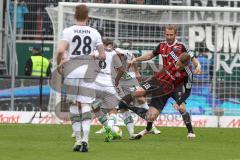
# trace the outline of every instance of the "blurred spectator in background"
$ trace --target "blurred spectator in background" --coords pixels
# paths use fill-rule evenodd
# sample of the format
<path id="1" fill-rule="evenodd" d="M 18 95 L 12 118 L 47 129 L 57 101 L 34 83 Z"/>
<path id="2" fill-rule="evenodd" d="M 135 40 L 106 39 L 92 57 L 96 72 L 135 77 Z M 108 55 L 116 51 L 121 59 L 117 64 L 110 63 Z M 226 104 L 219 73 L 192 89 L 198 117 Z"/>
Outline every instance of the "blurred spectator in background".
<path id="1" fill-rule="evenodd" d="M 48 59 L 44 57 L 43 56 L 41 51 L 41 47 L 36 45 L 36 46 L 33 47 L 32 52 L 33 55 L 27 60 L 25 67 L 25 75 L 28 76 L 41 76 L 41 72 L 43 77 L 49 76 L 51 73 L 51 65 Z"/>
<path id="2" fill-rule="evenodd" d="M 9 8 L 11 21 L 13 25 L 14 17 L 14 2 L 18 3 L 17 4 L 16 22 L 16 30 L 18 37 L 17 35 L 17 39 L 22 39 L 22 37 L 24 29 L 24 14 L 30 13 L 29 12 L 29 11 L 26 4 L 24 0 L 18 0 L 20 1 L 15 0 L 13 1 L 11 1 Z"/>

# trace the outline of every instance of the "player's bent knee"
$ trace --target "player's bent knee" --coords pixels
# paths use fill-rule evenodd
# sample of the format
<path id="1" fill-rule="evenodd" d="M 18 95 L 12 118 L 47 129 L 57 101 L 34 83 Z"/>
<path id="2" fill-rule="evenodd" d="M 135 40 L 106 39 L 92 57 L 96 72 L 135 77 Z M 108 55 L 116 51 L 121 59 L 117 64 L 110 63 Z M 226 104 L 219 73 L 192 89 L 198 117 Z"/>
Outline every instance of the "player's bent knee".
<path id="1" fill-rule="evenodd" d="M 180 113 L 182 113 L 186 111 L 185 103 L 182 103 L 179 107 L 179 109 L 178 109 Z"/>
<path id="2" fill-rule="evenodd" d="M 157 116 L 156 116 L 152 114 L 148 114 L 146 119 L 148 122 L 152 122 L 156 120 Z"/>
<path id="3" fill-rule="evenodd" d="M 134 93 L 133 95 L 136 97 L 141 97 L 145 95 L 146 91 L 141 87 L 139 87 Z"/>
<path id="4" fill-rule="evenodd" d="M 143 97 L 138 97 L 137 100 L 138 103 L 141 104 L 145 103 L 146 102 L 146 98 L 142 96 Z"/>

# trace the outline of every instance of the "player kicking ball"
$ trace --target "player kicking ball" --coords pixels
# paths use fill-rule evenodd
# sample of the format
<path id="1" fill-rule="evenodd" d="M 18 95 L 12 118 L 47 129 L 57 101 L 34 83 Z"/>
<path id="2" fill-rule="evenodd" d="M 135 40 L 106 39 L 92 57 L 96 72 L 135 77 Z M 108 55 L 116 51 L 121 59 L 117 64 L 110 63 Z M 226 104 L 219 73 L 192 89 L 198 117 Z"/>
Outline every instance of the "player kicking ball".
<path id="1" fill-rule="evenodd" d="M 139 139 L 150 131 L 152 127 L 153 121 L 156 120 L 159 115 L 164 108 L 168 99 L 173 96 L 174 90 L 180 85 L 192 79 L 189 79 L 189 62 L 191 58 L 189 54 L 183 52 L 178 58 L 174 60 L 166 66 L 165 65 L 164 69 L 157 73 L 148 81 L 143 83 L 140 88 L 139 88 L 133 93 L 125 96 L 120 103 L 119 106 L 127 108 L 131 110 L 141 117 L 148 121 L 146 129 L 136 135 L 135 139 Z M 129 105 L 136 98 L 142 96 L 151 96 L 150 102 L 149 106 L 150 106 L 148 110 Z M 186 100 L 187 97 L 180 97 L 177 103 L 173 106 L 177 107 Z M 187 120 L 190 121 L 190 119 Z"/>
<path id="2" fill-rule="evenodd" d="M 137 89 L 140 85 L 139 83 L 141 82 L 141 76 L 139 72 L 138 66 L 135 64 L 134 64 L 129 67 L 128 68 L 129 64 L 135 57 L 132 52 L 128 50 L 124 50 L 120 48 L 115 48 L 115 50 L 119 56 L 123 64 L 125 71 L 119 82 L 119 88 L 120 86 L 122 90 L 124 94 L 124 95 L 120 95 L 122 99 L 123 97 L 126 95 L 131 93 Z M 130 140 L 134 139 L 134 124 L 133 119 L 131 113 L 127 109 L 123 109 L 119 108 L 120 113 L 122 113 L 122 116 L 121 116 L 123 120 L 125 125 L 126 125 L 130 136 L 129 137 Z M 134 105 L 137 107 L 148 109 L 149 107 L 146 101 L 146 98 L 144 97 L 138 97 L 138 98 L 134 100 Z M 155 134 L 160 134 L 161 132 L 153 125 L 152 129 L 151 129 L 150 133 Z"/>

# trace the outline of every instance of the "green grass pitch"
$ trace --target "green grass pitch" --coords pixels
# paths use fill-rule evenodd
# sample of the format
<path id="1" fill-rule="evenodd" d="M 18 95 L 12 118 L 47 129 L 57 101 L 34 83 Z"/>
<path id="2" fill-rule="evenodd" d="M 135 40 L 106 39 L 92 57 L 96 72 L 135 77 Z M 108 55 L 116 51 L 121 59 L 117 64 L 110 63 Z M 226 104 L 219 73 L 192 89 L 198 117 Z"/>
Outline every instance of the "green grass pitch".
<path id="1" fill-rule="evenodd" d="M 71 135 L 71 125 L 14 125 L 0 124 L 0 160 L 161 160 L 236 160 L 240 160 L 240 129 L 226 129 L 204 128 L 196 128 L 195 130 L 197 138 L 193 140 L 188 140 L 186 137 L 186 128 L 158 128 L 163 132 L 159 135 L 146 135 L 142 140 L 132 141 L 128 140 L 128 135 L 125 127 L 121 127 L 124 134 L 122 139 L 108 143 L 103 142 L 103 135 L 96 135 L 95 132 L 101 126 L 92 126 L 90 138 L 90 150 L 88 153 L 72 152 L 72 147 L 74 142 L 70 135 Z M 136 127 L 136 131 L 140 131 L 144 127 Z"/>

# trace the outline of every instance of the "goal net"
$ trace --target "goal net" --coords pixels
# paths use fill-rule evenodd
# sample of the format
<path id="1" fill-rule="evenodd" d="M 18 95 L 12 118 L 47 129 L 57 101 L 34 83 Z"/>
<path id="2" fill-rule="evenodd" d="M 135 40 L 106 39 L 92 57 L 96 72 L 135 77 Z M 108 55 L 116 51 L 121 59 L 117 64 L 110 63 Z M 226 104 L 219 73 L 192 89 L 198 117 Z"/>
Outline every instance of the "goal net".
<path id="1" fill-rule="evenodd" d="M 194 75 L 194 81 L 191 95 L 187 101 L 187 108 L 192 114 L 201 115 L 240 115 L 240 26 L 240 9 L 236 8 L 202 7 L 180 6 L 168 6 L 132 5 L 104 4 L 93 4 L 88 4 L 90 11 L 90 16 L 89 25 L 103 32 L 103 38 L 109 38 L 114 40 L 118 46 L 131 51 L 137 56 L 153 50 L 157 46 L 159 42 L 165 40 L 164 31 L 166 25 L 172 24 L 177 26 L 177 40 L 184 42 L 199 60 L 202 66 L 202 75 Z M 53 24 L 54 30 L 54 49 L 56 50 L 59 38 L 63 29 L 74 24 L 74 14 L 75 6 L 80 3 L 66 3 L 62 2 L 57 8 L 47 8 L 48 13 Z M 138 64 L 143 77 L 148 77 L 157 69 L 161 66 L 161 58 L 157 58 L 152 61 L 144 62 Z M 50 107 L 53 109 L 59 99 L 56 93 L 52 93 Z M 165 108 L 163 113 L 178 113 L 172 108 L 170 101 Z"/>

